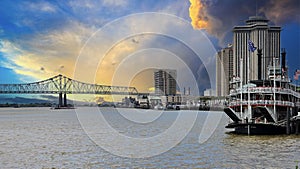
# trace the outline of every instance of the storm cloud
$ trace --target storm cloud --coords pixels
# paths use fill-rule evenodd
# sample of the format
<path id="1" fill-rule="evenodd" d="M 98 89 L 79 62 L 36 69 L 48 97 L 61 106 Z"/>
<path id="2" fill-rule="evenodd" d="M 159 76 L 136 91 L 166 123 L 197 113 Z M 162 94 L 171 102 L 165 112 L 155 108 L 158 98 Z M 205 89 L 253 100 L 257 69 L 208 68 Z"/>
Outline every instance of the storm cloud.
<path id="1" fill-rule="evenodd" d="M 228 1 L 220 0 L 190 0 L 191 5 L 190 8 L 190 15 L 192 22 L 191 21 L 192 26 L 196 29 L 205 29 L 210 34 L 218 38 L 221 44 L 231 43 L 230 42 L 232 38 L 230 33 L 235 25 L 243 24 L 244 21 L 248 19 L 249 16 L 253 16 L 257 15 L 264 16 L 272 22 L 272 24 L 282 25 L 293 22 L 300 23 L 300 1 L 296 0 L 262 0 L 250 1 L 232 0 Z"/>

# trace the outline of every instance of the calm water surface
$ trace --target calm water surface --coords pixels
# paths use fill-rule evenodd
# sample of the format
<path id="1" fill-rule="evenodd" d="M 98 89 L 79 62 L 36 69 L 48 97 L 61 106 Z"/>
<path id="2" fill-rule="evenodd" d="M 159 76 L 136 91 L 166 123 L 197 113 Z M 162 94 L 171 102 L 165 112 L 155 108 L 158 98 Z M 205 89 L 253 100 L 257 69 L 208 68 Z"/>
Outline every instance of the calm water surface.
<path id="1" fill-rule="evenodd" d="M 0 108 L 0 168 L 294 168 L 298 165 L 296 161 L 300 161 L 300 136 L 239 136 L 226 134 L 224 127 L 229 119 L 224 115 L 217 129 L 207 142 L 199 145 L 198 140 L 207 112 L 199 112 L 197 120 L 193 128 L 184 140 L 175 147 L 163 154 L 148 158 L 136 159 L 119 157 L 107 152 L 90 140 L 80 125 L 74 110 L 51 110 L 47 108 Z M 140 137 L 148 137 L 153 136 L 163 131 L 172 124 L 177 116 L 177 112 L 166 112 L 158 119 L 154 122 L 148 124 L 138 125 L 122 118 L 114 109 L 107 108 L 102 111 L 111 125 L 121 133 L 131 136 Z M 87 111 L 91 108 L 79 108 Z"/>

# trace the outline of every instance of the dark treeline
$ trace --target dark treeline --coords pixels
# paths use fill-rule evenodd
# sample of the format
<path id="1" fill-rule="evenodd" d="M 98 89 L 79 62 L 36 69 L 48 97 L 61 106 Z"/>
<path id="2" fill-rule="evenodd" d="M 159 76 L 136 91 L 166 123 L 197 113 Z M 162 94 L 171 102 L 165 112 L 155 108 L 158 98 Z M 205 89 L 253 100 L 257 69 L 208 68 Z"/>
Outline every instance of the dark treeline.
<path id="1" fill-rule="evenodd" d="M 4 104 L 0 104 L 0 107 L 50 107 L 53 105 L 50 103 L 28 103 L 24 104 L 10 103 L 6 103 Z"/>

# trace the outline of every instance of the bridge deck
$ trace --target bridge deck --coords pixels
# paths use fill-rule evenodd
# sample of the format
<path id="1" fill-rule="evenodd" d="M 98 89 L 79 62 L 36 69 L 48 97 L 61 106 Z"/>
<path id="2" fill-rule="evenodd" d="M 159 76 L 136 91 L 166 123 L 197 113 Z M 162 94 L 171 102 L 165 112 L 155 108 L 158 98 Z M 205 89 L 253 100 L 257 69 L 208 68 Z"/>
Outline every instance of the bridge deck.
<path id="1" fill-rule="evenodd" d="M 57 94 L 61 93 L 68 94 L 91 94 L 112 95 L 138 95 L 139 93 L 135 87 L 115 86 L 102 85 L 86 83 L 75 80 L 62 75 L 58 75 L 51 78 L 37 82 L 21 84 L 0 84 L 0 94 Z"/>

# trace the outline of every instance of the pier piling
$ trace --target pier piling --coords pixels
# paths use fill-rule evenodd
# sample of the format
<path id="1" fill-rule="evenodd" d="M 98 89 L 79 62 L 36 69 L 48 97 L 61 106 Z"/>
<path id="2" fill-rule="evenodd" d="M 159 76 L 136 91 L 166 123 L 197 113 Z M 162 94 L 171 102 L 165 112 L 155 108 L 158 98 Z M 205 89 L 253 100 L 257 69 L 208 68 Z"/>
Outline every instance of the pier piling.
<path id="1" fill-rule="evenodd" d="M 298 135 L 299 134 L 300 120 L 297 120 L 296 122 L 295 129 L 296 127 L 295 131 L 295 134 Z"/>
<path id="2" fill-rule="evenodd" d="M 289 110 L 288 108 L 287 117 L 286 130 L 286 134 L 289 135 L 290 133 L 290 113 L 292 112 L 291 107 Z"/>

